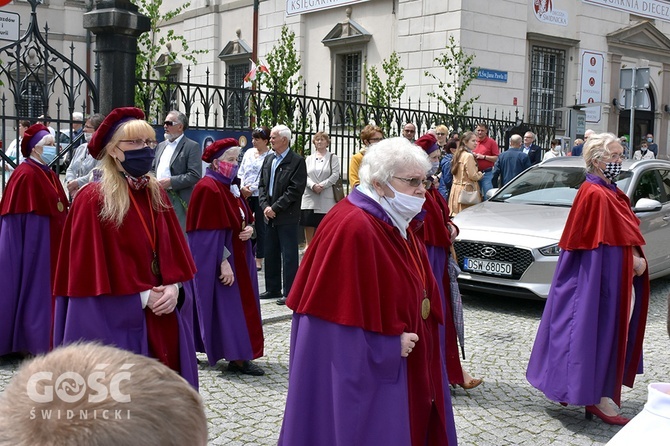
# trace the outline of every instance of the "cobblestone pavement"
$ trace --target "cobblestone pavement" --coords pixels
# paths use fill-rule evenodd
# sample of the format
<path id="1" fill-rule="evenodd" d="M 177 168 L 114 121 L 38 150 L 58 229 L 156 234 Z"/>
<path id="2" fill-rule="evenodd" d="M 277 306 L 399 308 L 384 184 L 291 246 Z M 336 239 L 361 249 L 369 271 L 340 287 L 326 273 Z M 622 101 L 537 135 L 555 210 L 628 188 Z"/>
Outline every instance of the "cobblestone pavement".
<path id="1" fill-rule="evenodd" d="M 475 376 L 484 377 L 485 381 L 479 388 L 468 391 L 459 388 L 451 391 L 460 445 L 494 446 L 505 445 L 604 445 L 620 428 L 604 424 L 601 420 L 586 421 L 582 407 L 562 407 L 550 401 L 528 384 L 525 378 L 525 370 L 544 303 L 487 296 L 464 296 L 464 307 L 466 322 L 466 360 L 463 365 Z M 290 313 L 285 307 L 279 307 L 271 300 L 262 302 L 262 312 L 265 323 L 265 356 L 255 361 L 267 371 L 264 377 L 252 377 L 225 372 L 225 362 L 212 369 L 207 365 L 204 356 L 200 355 L 200 383 L 209 422 L 210 445 L 275 445 L 279 434 L 287 386 Z M 623 388 L 623 415 L 632 417 L 641 410 L 646 400 L 647 386 L 650 382 L 670 381 L 669 341 L 666 329 L 666 300 L 670 290 L 670 279 L 652 281 L 652 296 L 645 340 L 645 374 L 639 375 L 634 389 Z M 18 366 L 16 362 L 0 364 L 0 390 L 4 387 Z"/>

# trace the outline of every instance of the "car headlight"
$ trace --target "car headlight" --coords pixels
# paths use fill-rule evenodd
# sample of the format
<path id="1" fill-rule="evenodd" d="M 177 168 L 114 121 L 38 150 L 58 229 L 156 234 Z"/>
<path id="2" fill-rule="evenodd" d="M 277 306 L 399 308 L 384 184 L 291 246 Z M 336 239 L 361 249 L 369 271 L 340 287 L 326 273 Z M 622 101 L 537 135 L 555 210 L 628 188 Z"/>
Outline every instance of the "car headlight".
<path id="1" fill-rule="evenodd" d="M 558 256 L 560 253 L 560 248 L 557 243 L 552 245 L 541 248 L 539 248 L 539 251 L 542 255 L 547 256 Z"/>

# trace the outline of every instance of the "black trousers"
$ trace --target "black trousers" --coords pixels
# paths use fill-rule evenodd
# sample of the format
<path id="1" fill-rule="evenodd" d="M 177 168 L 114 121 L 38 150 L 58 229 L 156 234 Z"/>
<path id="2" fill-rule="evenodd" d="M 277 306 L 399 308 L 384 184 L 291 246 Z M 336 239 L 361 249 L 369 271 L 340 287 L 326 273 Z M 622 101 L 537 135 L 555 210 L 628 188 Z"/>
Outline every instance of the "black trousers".
<path id="1" fill-rule="evenodd" d="M 256 236 L 255 242 L 256 252 L 255 257 L 262 260 L 265 256 L 265 239 L 267 230 L 267 226 L 264 215 L 259 203 L 259 197 L 249 196 L 248 201 L 249 205 L 254 215 Z"/>
<path id="2" fill-rule="evenodd" d="M 282 277 L 283 279 L 283 296 L 288 296 L 298 268 L 299 259 L 298 250 L 298 236 L 299 224 L 275 225 L 270 221 L 266 229 L 265 240 L 265 277 L 266 291 L 275 294 L 280 294 L 282 287 Z"/>

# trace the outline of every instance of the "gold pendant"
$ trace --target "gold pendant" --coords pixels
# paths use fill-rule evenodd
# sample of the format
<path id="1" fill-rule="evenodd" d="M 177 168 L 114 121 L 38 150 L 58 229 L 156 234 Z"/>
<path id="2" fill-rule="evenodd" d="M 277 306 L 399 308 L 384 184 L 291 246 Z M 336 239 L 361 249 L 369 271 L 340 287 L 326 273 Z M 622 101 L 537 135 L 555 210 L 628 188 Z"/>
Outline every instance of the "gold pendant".
<path id="1" fill-rule="evenodd" d="M 160 276 L 160 270 L 158 261 L 156 257 L 154 257 L 151 263 L 151 269 L 152 273 L 156 276 Z"/>
<path id="2" fill-rule="evenodd" d="M 431 308 L 431 303 L 429 299 L 425 297 L 422 301 L 421 306 L 421 315 L 424 320 L 425 320 L 429 317 Z"/>
<path id="3" fill-rule="evenodd" d="M 57 206 L 57 208 L 59 212 L 63 212 L 65 208 L 64 204 L 60 201 L 58 201 Z"/>

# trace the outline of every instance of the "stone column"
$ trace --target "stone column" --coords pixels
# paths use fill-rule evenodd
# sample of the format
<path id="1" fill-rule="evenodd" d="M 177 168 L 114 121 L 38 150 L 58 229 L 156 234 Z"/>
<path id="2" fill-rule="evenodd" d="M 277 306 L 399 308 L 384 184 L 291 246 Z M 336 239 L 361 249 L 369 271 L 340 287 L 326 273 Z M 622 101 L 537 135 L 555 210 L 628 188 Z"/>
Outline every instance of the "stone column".
<path id="1" fill-rule="evenodd" d="M 96 35 L 96 51 L 99 57 L 100 69 L 99 93 L 100 97 L 100 112 L 106 114 L 116 107 L 134 106 L 134 96 L 136 79 L 135 73 L 138 36 L 150 29 L 150 19 L 138 13 L 138 8 L 128 0 L 98 0 L 93 11 L 84 14 L 84 28 Z"/>

